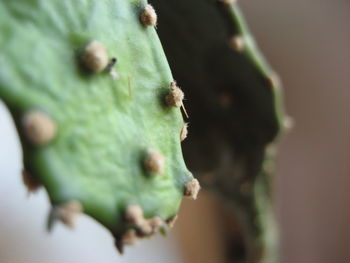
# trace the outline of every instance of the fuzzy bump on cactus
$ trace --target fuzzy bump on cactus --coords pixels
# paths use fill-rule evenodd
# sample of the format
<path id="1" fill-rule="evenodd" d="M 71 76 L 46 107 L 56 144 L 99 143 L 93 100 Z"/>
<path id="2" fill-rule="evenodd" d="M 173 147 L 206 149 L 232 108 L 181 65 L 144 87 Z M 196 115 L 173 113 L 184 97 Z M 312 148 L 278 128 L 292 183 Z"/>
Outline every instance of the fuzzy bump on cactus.
<path id="1" fill-rule="evenodd" d="M 272 209 L 271 178 L 274 155 L 273 145 L 286 119 L 281 104 L 281 87 L 277 76 L 262 56 L 235 0 L 150 0 L 158 11 L 159 21 L 158 32 L 174 74 L 183 87 L 187 98 L 191 102 L 186 105 L 191 118 L 189 139 L 184 142 L 184 152 L 190 168 L 199 176 L 206 186 L 214 189 L 224 197 L 227 205 L 235 215 L 243 235 L 244 251 L 239 259 L 249 263 L 266 262 L 278 262 L 278 240 Z M 232 252 L 232 247 L 227 248 Z"/>
<path id="2" fill-rule="evenodd" d="M 24 170 L 24 180 L 30 190 L 36 190 L 40 184 L 47 190 L 52 206 L 48 221 L 49 229 L 58 219 L 69 226 L 74 226 L 74 217 L 83 212 L 95 219 L 109 229 L 115 237 L 118 249 L 122 251 L 124 244 L 132 244 L 136 238 L 150 235 L 173 224 L 183 195 L 195 198 L 199 189 L 198 183 L 187 169 L 182 156 L 181 141 L 185 136 L 183 131 L 185 124 L 179 108 L 168 105 L 166 98 L 172 94 L 173 78 L 154 27 L 158 20 L 153 8 L 144 1 L 136 0 L 76 0 L 0 0 L 0 97 L 6 104 L 16 124 L 23 148 Z"/>

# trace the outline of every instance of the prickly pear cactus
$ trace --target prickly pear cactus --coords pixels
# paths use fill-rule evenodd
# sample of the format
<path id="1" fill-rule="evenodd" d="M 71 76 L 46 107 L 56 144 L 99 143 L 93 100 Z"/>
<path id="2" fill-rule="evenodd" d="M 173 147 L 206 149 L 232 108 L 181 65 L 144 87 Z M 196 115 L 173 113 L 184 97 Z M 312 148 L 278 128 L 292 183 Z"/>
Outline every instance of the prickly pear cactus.
<path id="1" fill-rule="evenodd" d="M 8 107 L 14 119 L 22 142 L 24 159 L 24 181 L 32 191 L 42 184 L 47 191 L 53 207 L 48 220 L 49 228 L 57 219 L 72 227 L 75 215 L 82 211 L 91 216 L 110 230 L 116 238 L 117 247 L 121 251 L 124 244 L 130 244 L 138 237 L 148 236 L 173 223 L 183 195 L 195 198 L 200 186 L 187 169 L 182 156 L 180 140 L 185 126 L 178 104 L 174 91 L 180 92 L 173 79 L 155 29 L 157 18 L 153 8 L 144 1 L 136 0 L 0 0 L 0 97 Z M 172 98 L 177 104 L 172 106 L 167 102 Z"/>
<path id="2" fill-rule="evenodd" d="M 280 84 L 277 77 L 261 55 L 235 1 L 203 0 L 151 0 L 158 12 L 160 22 L 158 32 L 174 74 L 185 92 L 189 102 L 186 106 L 190 117 L 190 129 L 189 138 L 184 144 L 185 155 L 191 169 L 201 176 L 202 181 L 222 194 L 236 215 L 243 233 L 245 246 L 242 251 L 244 262 L 276 262 L 278 253 L 277 248 L 277 239 L 271 202 L 271 170 L 274 153 L 272 144 L 280 130 L 283 115 L 280 99 Z"/>

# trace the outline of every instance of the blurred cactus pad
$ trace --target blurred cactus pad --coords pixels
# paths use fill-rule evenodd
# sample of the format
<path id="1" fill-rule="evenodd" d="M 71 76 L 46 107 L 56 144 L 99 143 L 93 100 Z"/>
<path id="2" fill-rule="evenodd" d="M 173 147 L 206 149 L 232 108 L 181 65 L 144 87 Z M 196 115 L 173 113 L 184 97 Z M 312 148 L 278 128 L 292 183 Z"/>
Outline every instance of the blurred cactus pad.
<path id="1" fill-rule="evenodd" d="M 266 61 L 259 50 L 252 35 L 249 30 L 236 1 L 230 0 L 151 0 L 159 15 L 158 32 L 174 75 L 186 94 L 186 107 L 190 118 L 188 139 L 184 143 L 184 155 L 191 170 L 200 178 L 202 185 L 215 190 L 223 197 L 228 208 L 234 213 L 243 235 L 243 247 L 234 262 L 278 262 L 278 241 L 272 207 L 271 178 L 275 153 L 275 141 L 284 124 L 289 125 L 289 119 L 285 117 L 281 104 L 281 85 L 278 77 Z M 229 246 L 228 251 L 235 249 Z"/>
<path id="2" fill-rule="evenodd" d="M 48 222 L 50 229 L 55 221 L 60 220 L 69 226 L 73 225 L 76 214 L 83 212 L 92 217 L 109 229 L 115 237 L 118 249 L 122 250 L 123 244 L 132 244 L 136 237 L 148 236 L 160 230 L 166 230 L 167 223 L 171 225 L 177 213 L 182 197 L 186 195 L 195 199 L 200 186 L 186 167 L 182 156 L 180 136 L 185 125 L 180 109 L 166 102 L 172 97 L 175 84 L 155 28 L 157 18 L 153 8 L 143 1 L 133 0 L 0 0 L 0 96 L 10 111 L 16 124 L 23 148 L 24 169 L 23 178 L 30 190 L 36 190 L 41 184 L 47 190 L 52 206 Z"/>

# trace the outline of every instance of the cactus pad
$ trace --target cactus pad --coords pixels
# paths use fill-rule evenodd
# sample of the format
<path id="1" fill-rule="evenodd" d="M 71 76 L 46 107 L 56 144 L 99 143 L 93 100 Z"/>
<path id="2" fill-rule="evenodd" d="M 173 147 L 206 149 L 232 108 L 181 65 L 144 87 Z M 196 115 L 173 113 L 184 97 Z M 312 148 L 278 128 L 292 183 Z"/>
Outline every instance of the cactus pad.
<path id="1" fill-rule="evenodd" d="M 172 76 L 154 27 L 156 17 L 150 22 L 144 17 L 147 10 L 153 10 L 144 1 L 134 0 L 29 0 L 0 1 L 0 97 L 8 107 L 15 122 L 22 142 L 26 182 L 30 185 L 42 184 L 48 192 L 53 208 L 50 214 L 49 225 L 58 219 L 70 226 L 76 214 L 83 211 L 108 228 L 117 239 L 118 248 L 122 250 L 122 244 L 130 244 L 133 236 L 149 236 L 175 217 L 184 194 L 189 195 L 186 186 L 194 179 L 186 167 L 182 156 L 180 137 L 184 124 L 180 109 L 168 106 L 165 99 L 171 91 Z M 128 212 L 137 216 L 128 217 Z M 149 23 L 143 24 L 146 19 Z"/>
<path id="2" fill-rule="evenodd" d="M 280 101 L 281 90 L 278 78 L 259 51 L 236 3 L 232 0 L 150 0 L 158 12 L 159 21 L 158 32 L 173 71 L 190 102 L 186 107 L 190 117 L 190 128 L 189 139 L 184 142 L 184 152 L 190 168 L 197 173 L 205 184 L 221 194 L 238 219 L 244 237 L 245 251 L 244 262 L 275 262 L 277 254 L 277 239 L 271 202 L 271 169 L 274 153 L 271 146 L 280 131 L 284 116 Z"/>

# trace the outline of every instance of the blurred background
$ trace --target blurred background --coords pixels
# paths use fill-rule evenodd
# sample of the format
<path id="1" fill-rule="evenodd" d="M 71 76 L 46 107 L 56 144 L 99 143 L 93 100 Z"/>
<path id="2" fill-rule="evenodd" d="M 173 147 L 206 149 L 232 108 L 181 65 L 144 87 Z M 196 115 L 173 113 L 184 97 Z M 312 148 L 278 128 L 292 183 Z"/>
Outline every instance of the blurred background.
<path id="1" fill-rule="evenodd" d="M 261 48 L 272 65 L 280 75 L 284 84 L 286 110 L 295 121 L 295 126 L 280 142 L 275 185 L 275 208 L 281 231 L 281 263 L 345 263 L 350 262 L 350 169 L 349 165 L 350 135 L 349 119 L 350 105 L 350 0 L 296 0 L 292 1 L 274 0 L 243 0 L 241 6 Z M 209 193 L 202 192 L 197 202 L 184 202 L 175 228 L 168 238 L 160 237 L 144 240 L 134 247 L 127 248 L 124 256 L 118 255 L 108 232 L 87 217 L 81 215 L 75 231 L 69 231 L 59 224 L 50 235 L 45 232 L 46 217 L 49 209 L 46 193 L 42 190 L 29 198 L 21 180 L 21 152 L 12 122 L 5 107 L 0 105 L 0 263 L 8 263 L 105 262 L 133 262 L 204 263 L 226 263 L 221 235 L 226 230 L 219 227 L 220 218 L 224 215 L 217 200 Z"/>

